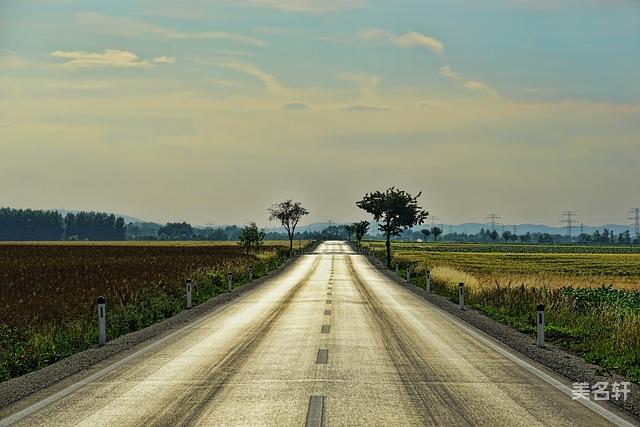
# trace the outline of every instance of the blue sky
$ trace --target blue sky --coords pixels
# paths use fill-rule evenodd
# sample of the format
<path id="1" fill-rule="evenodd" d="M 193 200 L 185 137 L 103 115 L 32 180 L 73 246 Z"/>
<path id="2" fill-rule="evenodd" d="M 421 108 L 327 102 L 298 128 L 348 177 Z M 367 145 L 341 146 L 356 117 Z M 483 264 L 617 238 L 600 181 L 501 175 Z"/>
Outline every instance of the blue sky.
<path id="1" fill-rule="evenodd" d="M 586 223 L 625 222 L 627 209 L 640 204 L 640 193 L 632 178 L 640 165 L 640 5 L 632 1 L 561 0 L 465 1 L 281 0 L 140 1 L 0 0 L 0 178 L 4 184 L 0 206 L 111 210 L 160 221 L 186 219 L 199 224 L 256 221 L 265 224 L 265 207 L 283 197 L 299 198 L 313 210 L 309 221 L 332 219 L 346 221 L 363 217 L 352 203 L 365 192 L 392 185 L 424 193 L 424 206 L 447 222 L 481 221 L 489 211 L 501 213 L 505 222 L 558 222 L 562 209 L 575 209 Z"/>

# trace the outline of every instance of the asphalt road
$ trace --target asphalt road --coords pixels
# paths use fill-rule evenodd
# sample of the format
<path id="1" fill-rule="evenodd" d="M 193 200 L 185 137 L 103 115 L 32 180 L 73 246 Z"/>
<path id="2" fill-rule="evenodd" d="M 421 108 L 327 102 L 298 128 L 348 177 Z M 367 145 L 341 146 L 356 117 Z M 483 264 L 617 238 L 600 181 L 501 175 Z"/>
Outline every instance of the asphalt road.
<path id="1" fill-rule="evenodd" d="M 540 367 L 533 367 L 491 343 L 488 339 L 450 319 L 437 308 L 394 283 L 344 243 L 328 241 L 311 254 L 303 256 L 286 271 L 139 356 L 130 359 L 26 409 L 1 423 L 15 422 L 19 425 L 366 425 L 609 425 L 618 420 L 604 409 L 598 413 L 568 396 Z"/>

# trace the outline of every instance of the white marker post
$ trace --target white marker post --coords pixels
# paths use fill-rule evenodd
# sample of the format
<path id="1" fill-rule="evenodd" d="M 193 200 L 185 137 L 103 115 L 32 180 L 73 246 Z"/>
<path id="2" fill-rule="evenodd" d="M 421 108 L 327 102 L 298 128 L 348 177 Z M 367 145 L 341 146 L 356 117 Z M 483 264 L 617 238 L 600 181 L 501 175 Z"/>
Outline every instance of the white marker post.
<path id="1" fill-rule="evenodd" d="M 465 305 L 464 300 L 465 292 L 464 283 L 460 282 L 462 283 L 459 283 L 459 308 L 460 310 L 464 310 L 465 309 Z"/>
<path id="2" fill-rule="evenodd" d="M 253 266 L 250 266 L 249 269 L 249 282 L 252 282 L 253 280 Z"/>
<path id="3" fill-rule="evenodd" d="M 395 265 L 395 274 L 398 275 L 399 275 L 399 265 L 397 262 Z"/>
<path id="4" fill-rule="evenodd" d="M 193 308 L 192 307 L 192 280 L 187 278 L 186 283 L 186 305 L 187 309 Z"/>
<path id="5" fill-rule="evenodd" d="M 541 304 L 537 306 L 537 347 L 545 347 L 544 326 L 544 309 L 545 311 L 544 305 Z"/>
<path id="6" fill-rule="evenodd" d="M 409 266 L 406 271 L 406 281 L 409 282 L 410 282 L 411 269 Z"/>
<path id="7" fill-rule="evenodd" d="M 232 289 L 232 283 L 233 277 L 231 272 L 228 272 L 227 279 L 228 277 L 228 291 L 230 292 Z"/>
<path id="8" fill-rule="evenodd" d="M 102 296 L 97 298 L 98 320 L 98 345 L 101 346 L 105 345 L 106 341 L 106 298 Z"/>
<path id="9" fill-rule="evenodd" d="M 425 274 L 425 291 L 428 293 L 430 293 L 431 289 L 431 274 L 430 270 L 427 270 Z"/>

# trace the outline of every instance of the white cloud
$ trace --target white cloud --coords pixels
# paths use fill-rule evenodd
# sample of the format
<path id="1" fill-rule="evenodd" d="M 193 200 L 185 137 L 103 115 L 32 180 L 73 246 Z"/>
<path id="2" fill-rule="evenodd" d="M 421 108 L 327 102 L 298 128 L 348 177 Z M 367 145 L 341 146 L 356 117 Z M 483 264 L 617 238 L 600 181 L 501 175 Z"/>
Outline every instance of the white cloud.
<path id="1" fill-rule="evenodd" d="M 143 21 L 127 18 L 123 18 L 97 13 L 79 13 L 75 17 L 90 30 L 110 34 L 128 37 L 137 37 L 145 35 L 157 36 L 169 39 L 217 39 L 230 41 L 242 44 L 258 46 L 267 46 L 267 43 L 257 38 L 229 32 L 219 31 L 187 32 L 183 32 L 154 25 Z"/>
<path id="2" fill-rule="evenodd" d="M 317 13 L 326 13 L 359 8 L 366 4 L 366 0 L 243 0 L 242 3 L 253 6 L 257 6 L 268 7 L 290 12 Z M 238 0 L 234 0 L 234 4 L 238 4 Z"/>
<path id="3" fill-rule="evenodd" d="M 176 58 L 174 57 L 165 56 L 161 56 L 153 59 L 154 62 L 159 63 L 174 63 L 176 60 Z"/>
<path id="4" fill-rule="evenodd" d="M 85 67 L 153 67 L 153 65 L 129 51 L 112 49 L 106 49 L 101 53 L 93 52 L 71 51 L 55 51 L 50 53 L 50 56 L 68 60 L 62 65 L 68 68 Z"/>
<path id="5" fill-rule="evenodd" d="M 356 83 L 359 87 L 359 91 L 361 96 L 365 97 L 369 97 L 374 95 L 375 89 L 379 86 L 381 79 L 379 76 L 364 74 L 347 74 L 339 76 L 342 80 L 350 81 Z"/>
<path id="6" fill-rule="evenodd" d="M 426 48 L 440 55 L 444 54 L 444 44 L 436 38 L 424 35 L 417 32 L 410 32 L 403 35 L 397 35 L 389 31 L 373 28 L 367 28 L 360 31 L 359 36 L 361 39 L 369 41 L 378 41 L 395 45 L 401 48 L 421 47 Z"/>
<path id="7" fill-rule="evenodd" d="M 196 59 L 194 63 L 221 67 L 235 70 L 260 80 L 264 85 L 267 91 L 273 94 L 284 95 L 289 92 L 286 87 L 279 82 L 276 77 L 264 71 L 254 64 L 247 62 L 238 62 L 221 60 L 219 61 L 212 61 L 204 59 Z"/>
<path id="8" fill-rule="evenodd" d="M 445 65 L 440 68 L 440 74 L 445 77 L 460 83 L 467 89 L 475 91 L 487 93 L 488 94 L 495 98 L 499 98 L 497 92 L 493 87 L 486 83 L 479 81 L 468 80 L 452 69 L 449 65 Z"/>

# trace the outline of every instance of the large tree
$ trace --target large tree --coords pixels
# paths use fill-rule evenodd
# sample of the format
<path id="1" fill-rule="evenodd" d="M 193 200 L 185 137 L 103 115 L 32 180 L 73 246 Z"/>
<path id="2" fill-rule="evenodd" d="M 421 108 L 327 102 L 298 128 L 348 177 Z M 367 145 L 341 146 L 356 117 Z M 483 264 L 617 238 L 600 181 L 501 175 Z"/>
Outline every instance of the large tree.
<path id="1" fill-rule="evenodd" d="M 350 224 L 342 226 L 347 234 L 348 238 L 348 240 L 350 243 L 353 235 L 354 235 L 355 231 L 355 224 Z"/>
<path id="2" fill-rule="evenodd" d="M 391 236 L 399 236 L 401 231 L 423 223 L 428 216 L 428 212 L 424 211 L 418 205 L 417 200 L 420 196 L 421 192 L 414 196 L 402 190 L 391 187 L 384 192 L 378 191 L 366 194 L 363 199 L 356 203 L 357 206 L 373 215 L 375 221 L 379 223 L 379 230 L 385 235 L 386 241 L 386 252 L 387 266 L 390 267 L 391 263 Z"/>
<path id="3" fill-rule="evenodd" d="M 293 241 L 296 227 L 303 216 L 309 213 L 299 202 L 294 202 L 290 199 L 274 205 L 268 209 L 270 221 L 274 220 L 278 220 L 286 230 L 290 241 L 290 249 L 289 256 L 291 256 L 293 252 Z"/>

